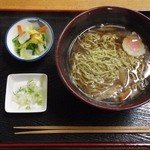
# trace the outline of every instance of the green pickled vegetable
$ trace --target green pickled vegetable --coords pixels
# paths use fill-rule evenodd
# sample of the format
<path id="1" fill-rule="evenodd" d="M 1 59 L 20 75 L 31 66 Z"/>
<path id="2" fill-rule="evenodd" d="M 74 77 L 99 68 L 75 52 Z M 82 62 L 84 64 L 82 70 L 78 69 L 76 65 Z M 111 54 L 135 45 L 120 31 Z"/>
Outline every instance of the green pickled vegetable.
<path id="1" fill-rule="evenodd" d="M 34 57 L 36 57 L 41 54 L 46 50 L 46 35 L 45 31 L 46 29 L 41 31 L 39 30 L 35 30 L 32 26 L 30 27 L 29 27 L 24 30 L 17 36 L 13 39 L 12 38 L 13 45 L 14 43 L 15 50 L 18 55 L 23 58 L 30 59 Z"/>

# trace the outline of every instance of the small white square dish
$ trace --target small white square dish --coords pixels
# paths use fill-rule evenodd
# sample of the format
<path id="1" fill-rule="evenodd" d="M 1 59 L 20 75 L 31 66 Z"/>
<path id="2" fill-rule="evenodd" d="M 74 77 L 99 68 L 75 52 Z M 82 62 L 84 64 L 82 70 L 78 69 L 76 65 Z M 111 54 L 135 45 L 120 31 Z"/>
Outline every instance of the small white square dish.
<path id="1" fill-rule="evenodd" d="M 5 111 L 9 113 L 35 113 L 42 112 L 46 111 L 47 107 L 47 79 L 48 81 L 47 76 L 46 74 L 36 73 L 28 73 L 24 74 L 12 74 L 8 75 L 7 80 L 6 88 L 5 103 Z"/>

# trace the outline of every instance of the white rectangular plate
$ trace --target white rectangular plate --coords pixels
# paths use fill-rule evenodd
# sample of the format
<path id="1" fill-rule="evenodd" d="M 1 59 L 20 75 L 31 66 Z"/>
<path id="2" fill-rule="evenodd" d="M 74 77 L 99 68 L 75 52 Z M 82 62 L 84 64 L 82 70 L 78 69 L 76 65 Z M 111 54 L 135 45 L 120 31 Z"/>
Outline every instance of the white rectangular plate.
<path id="1" fill-rule="evenodd" d="M 42 112 L 46 111 L 47 107 L 47 76 L 46 74 L 34 73 L 27 73 L 25 74 L 12 74 L 8 75 L 7 80 L 6 88 L 5 103 L 5 111 L 9 113 L 29 113 Z M 14 93 L 19 87 L 24 86 L 26 85 L 28 81 L 33 80 L 34 80 L 37 86 L 42 88 L 42 91 L 44 99 L 44 103 L 41 105 L 32 105 L 31 109 L 26 109 L 22 107 L 20 107 L 17 103 L 12 100 L 12 97 Z"/>

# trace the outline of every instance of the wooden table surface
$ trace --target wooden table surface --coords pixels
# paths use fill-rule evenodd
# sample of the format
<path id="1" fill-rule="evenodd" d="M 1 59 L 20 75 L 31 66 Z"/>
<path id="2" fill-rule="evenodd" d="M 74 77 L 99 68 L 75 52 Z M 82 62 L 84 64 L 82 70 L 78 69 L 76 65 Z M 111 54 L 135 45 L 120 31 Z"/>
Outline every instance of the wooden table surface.
<path id="1" fill-rule="evenodd" d="M 140 11 L 149 11 L 150 9 L 150 0 L 0 0 L 0 10 L 10 10 L 15 11 L 22 10 L 26 11 L 30 10 L 35 11 L 73 11 L 81 11 L 95 7 L 100 6 L 117 6 L 124 7 Z"/>

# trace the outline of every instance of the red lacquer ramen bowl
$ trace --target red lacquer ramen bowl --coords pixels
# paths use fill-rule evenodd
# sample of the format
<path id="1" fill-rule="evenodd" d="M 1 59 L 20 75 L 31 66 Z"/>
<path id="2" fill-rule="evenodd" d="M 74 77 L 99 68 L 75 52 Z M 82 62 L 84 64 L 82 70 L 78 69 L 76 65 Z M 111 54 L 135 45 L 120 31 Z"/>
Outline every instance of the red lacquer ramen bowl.
<path id="1" fill-rule="evenodd" d="M 56 67 L 57 65 L 58 72 L 64 84 L 73 94 L 86 103 L 101 109 L 109 110 L 113 110 L 117 111 L 130 109 L 141 105 L 144 104 L 150 100 L 150 92 L 149 83 L 148 83 L 146 88 L 137 96 L 126 100 L 120 101 L 114 99 L 112 102 L 111 98 L 106 100 L 102 99 L 96 101 L 94 97 L 86 96 L 89 95 L 82 91 L 82 89 L 77 85 L 75 85 L 70 76 L 70 63 L 69 59 L 71 54 L 71 48 L 70 48 L 72 45 L 74 40 L 80 35 L 88 29 L 90 29 L 94 27 L 105 25 L 110 25 L 121 26 L 128 29 L 128 30 L 136 32 L 139 35 L 143 42 L 146 46 L 148 51 L 150 50 L 150 22 L 149 18 L 138 12 L 125 8 L 117 7 L 106 6 L 102 7 L 99 7 L 88 10 L 82 13 L 77 16 L 71 21 L 70 21 L 61 34 L 58 41 L 55 53 Z M 86 88 L 86 84 L 82 86 Z M 103 91 L 99 90 L 100 94 Z"/>

